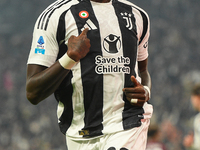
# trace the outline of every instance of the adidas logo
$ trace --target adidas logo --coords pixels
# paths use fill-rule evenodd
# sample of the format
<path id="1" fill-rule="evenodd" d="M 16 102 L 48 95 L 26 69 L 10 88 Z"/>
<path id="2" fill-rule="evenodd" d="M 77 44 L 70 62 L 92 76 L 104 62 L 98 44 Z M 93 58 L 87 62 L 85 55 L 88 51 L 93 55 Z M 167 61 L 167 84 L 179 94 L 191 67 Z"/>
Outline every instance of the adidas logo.
<path id="1" fill-rule="evenodd" d="M 89 28 L 89 30 L 96 30 L 97 28 L 94 24 L 90 19 L 88 19 L 85 24 L 81 30 L 82 32 L 85 28 Z"/>

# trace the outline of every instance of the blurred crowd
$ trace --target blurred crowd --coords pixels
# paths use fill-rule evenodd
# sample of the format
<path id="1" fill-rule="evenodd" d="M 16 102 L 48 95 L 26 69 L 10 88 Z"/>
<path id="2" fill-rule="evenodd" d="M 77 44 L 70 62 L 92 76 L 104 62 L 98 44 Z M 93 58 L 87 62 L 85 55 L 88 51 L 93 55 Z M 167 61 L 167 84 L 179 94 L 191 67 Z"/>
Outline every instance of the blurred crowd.
<path id="1" fill-rule="evenodd" d="M 154 107 L 154 113 L 151 122 L 159 127 L 161 135 L 160 140 L 165 146 L 167 150 L 185 150 L 182 143 L 183 137 L 193 129 L 192 124 L 193 117 L 197 112 L 194 111 L 190 103 L 190 89 L 196 83 L 200 83 L 200 57 L 200 12 L 199 8 L 200 4 L 200 0 L 175 0 L 171 1 L 155 0 L 130 0 L 145 10 L 149 14 L 151 22 L 151 34 L 149 44 L 149 69 L 152 79 L 152 97 L 150 101 Z M 57 104 L 53 95 L 46 100 L 35 106 L 29 103 L 25 95 L 26 65 L 31 43 L 34 24 L 38 16 L 53 0 L 28 0 L 24 1 L 20 0 L 1 0 L 0 5 L 0 88 L 0 150 L 61 150 L 66 149 L 65 142 L 65 138 L 59 130 L 57 123 L 56 110 Z"/>

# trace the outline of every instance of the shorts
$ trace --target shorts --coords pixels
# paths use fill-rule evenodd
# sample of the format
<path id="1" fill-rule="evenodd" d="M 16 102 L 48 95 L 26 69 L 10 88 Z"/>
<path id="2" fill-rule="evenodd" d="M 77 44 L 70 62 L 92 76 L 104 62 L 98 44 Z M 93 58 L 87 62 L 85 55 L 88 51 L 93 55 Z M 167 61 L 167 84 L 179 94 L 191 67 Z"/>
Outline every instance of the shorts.
<path id="1" fill-rule="evenodd" d="M 68 150 L 144 150 L 146 149 L 147 137 L 148 128 L 150 123 L 150 119 L 142 119 L 142 125 L 139 127 L 134 128 L 132 129 L 121 131 L 119 132 L 106 135 L 93 139 L 87 140 L 74 140 L 67 137 L 66 139 Z"/>

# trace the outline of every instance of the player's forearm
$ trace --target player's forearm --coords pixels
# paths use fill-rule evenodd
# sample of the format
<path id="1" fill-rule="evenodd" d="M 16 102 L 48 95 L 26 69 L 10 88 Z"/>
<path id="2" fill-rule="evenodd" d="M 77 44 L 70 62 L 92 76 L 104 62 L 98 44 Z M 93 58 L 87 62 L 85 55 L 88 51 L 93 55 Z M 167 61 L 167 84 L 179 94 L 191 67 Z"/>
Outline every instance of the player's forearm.
<path id="1" fill-rule="evenodd" d="M 140 73 L 140 75 L 142 80 L 141 84 L 144 86 L 148 86 L 150 90 L 151 88 L 151 78 L 149 73 L 148 70 L 147 65 L 148 67 L 148 58 L 142 61 L 140 61 L 138 62 L 138 66 Z"/>
<path id="2" fill-rule="evenodd" d="M 144 86 L 148 86 L 150 90 L 151 88 L 151 78 L 149 73 L 148 70 L 147 70 L 140 72 L 142 82 L 140 83 Z"/>
<path id="3" fill-rule="evenodd" d="M 26 90 L 27 95 L 27 99 L 33 104 L 37 104 L 49 96 L 55 91 L 66 76 L 69 71 L 60 66 L 59 62 L 56 62 L 55 64 L 48 68 L 38 73 L 27 79 Z"/>
<path id="4" fill-rule="evenodd" d="M 151 78 L 149 73 L 148 70 L 145 70 L 139 74 L 141 74 L 141 83 L 143 86 L 146 92 L 144 93 L 148 92 L 148 95 L 146 94 L 145 93 L 147 102 L 150 98 L 151 96 Z"/>

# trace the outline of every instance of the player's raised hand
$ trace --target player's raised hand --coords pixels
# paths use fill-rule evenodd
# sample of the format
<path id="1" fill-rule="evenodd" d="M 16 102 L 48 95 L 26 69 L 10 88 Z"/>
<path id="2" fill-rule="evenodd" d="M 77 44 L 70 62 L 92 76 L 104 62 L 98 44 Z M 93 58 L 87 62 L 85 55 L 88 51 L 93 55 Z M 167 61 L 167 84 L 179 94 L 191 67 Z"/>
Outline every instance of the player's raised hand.
<path id="1" fill-rule="evenodd" d="M 76 37 L 77 36 L 71 36 L 68 41 L 68 49 L 67 53 L 70 58 L 77 62 L 78 61 L 86 56 L 90 49 L 90 41 L 87 37 L 87 34 L 89 29 L 87 28 L 85 29 L 84 29 L 80 35 Z"/>
<path id="2" fill-rule="evenodd" d="M 149 100 L 149 94 L 150 94 L 147 89 L 145 89 L 143 85 L 138 82 L 137 79 L 133 76 L 131 76 L 131 81 L 133 82 L 134 86 L 132 87 L 124 88 L 123 91 L 125 93 L 127 100 L 129 100 L 131 104 L 135 106 L 139 106 L 141 107 L 143 106 L 145 102 Z"/>

